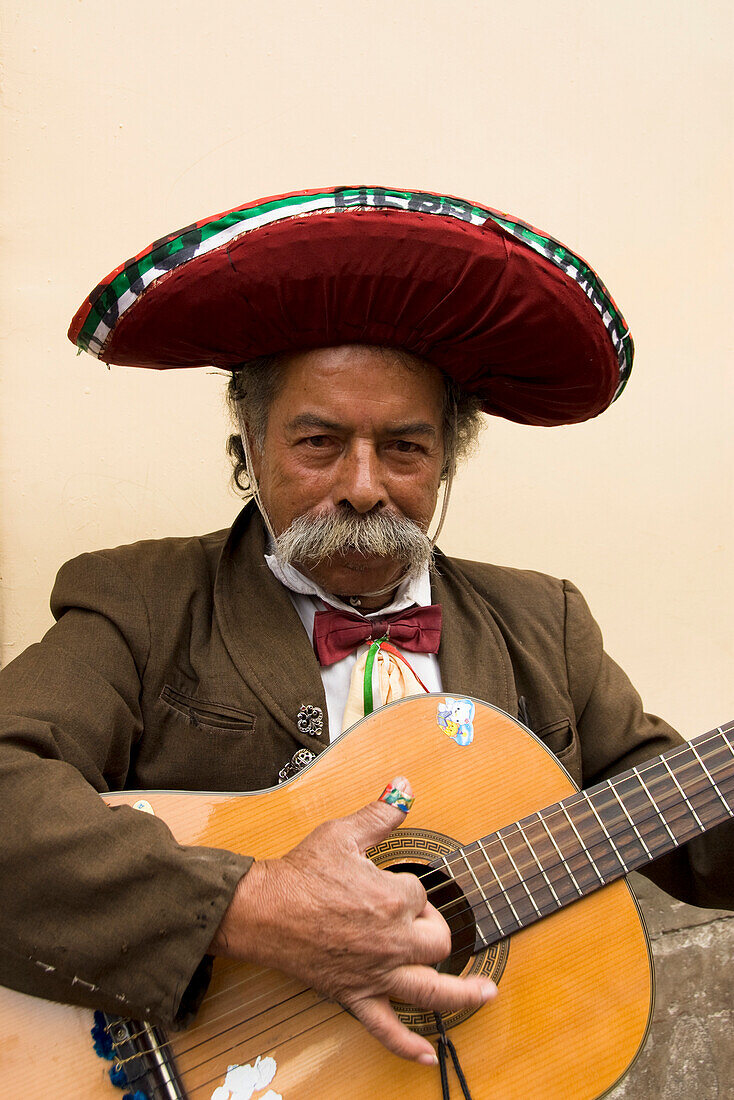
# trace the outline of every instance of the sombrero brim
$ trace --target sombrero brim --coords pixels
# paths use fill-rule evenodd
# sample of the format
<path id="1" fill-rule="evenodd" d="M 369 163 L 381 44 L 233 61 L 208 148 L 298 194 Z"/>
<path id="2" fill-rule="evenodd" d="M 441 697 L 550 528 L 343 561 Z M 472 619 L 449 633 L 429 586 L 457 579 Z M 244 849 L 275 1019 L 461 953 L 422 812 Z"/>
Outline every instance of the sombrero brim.
<path id="1" fill-rule="evenodd" d="M 161 239 L 114 271 L 94 289 L 72 320 L 68 338 L 105 363 L 160 368 L 212 365 L 228 369 L 255 356 L 352 343 L 401 347 L 425 358 L 480 397 L 485 411 L 525 424 L 552 425 L 585 421 L 606 409 L 623 388 L 632 367 L 633 345 L 625 321 L 599 278 L 583 260 L 556 241 L 523 222 L 454 197 L 371 187 L 299 192 L 261 200 L 202 221 Z"/>

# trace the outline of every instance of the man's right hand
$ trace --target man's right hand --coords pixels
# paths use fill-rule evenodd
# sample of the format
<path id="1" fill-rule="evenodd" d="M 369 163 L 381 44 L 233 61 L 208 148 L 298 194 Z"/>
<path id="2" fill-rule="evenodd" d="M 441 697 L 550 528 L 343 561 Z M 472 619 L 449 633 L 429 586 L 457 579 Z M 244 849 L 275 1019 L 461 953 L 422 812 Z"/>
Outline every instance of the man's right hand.
<path id="1" fill-rule="evenodd" d="M 282 970 L 346 1007 L 379 1041 L 396 1054 L 429 1066 L 437 1061 L 432 1044 L 402 1025 L 389 1002 L 390 997 L 436 1012 L 478 1007 L 497 994 L 493 982 L 479 978 L 462 978 L 437 972 L 432 966 L 447 957 L 452 947 L 449 929 L 441 914 L 430 903 L 418 878 L 411 874 L 381 871 L 365 855 L 365 850 L 386 838 L 406 818 L 401 809 L 377 800 L 348 816 L 321 824 L 281 859 L 256 861 L 240 882 L 212 943 L 210 952 Z M 393 780 L 393 786 L 406 786 L 405 781 Z"/>

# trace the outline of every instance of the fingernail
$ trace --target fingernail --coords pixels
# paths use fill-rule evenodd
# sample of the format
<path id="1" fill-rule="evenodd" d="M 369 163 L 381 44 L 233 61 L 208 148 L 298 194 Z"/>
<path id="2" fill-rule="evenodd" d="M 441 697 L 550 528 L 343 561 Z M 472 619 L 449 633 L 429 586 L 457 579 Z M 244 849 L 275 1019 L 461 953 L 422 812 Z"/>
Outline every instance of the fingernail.
<path id="1" fill-rule="evenodd" d="M 434 1066 L 438 1065 L 438 1059 L 435 1054 L 426 1052 L 418 1056 L 418 1063 L 425 1066 Z"/>
<path id="2" fill-rule="evenodd" d="M 401 776 L 395 778 L 388 784 L 383 792 L 380 796 L 379 800 L 394 806 L 398 809 L 407 814 L 413 804 L 414 800 L 411 786 L 407 778 Z"/>
<path id="3" fill-rule="evenodd" d="M 498 991 L 495 983 L 489 979 L 481 982 L 481 990 L 484 1002 L 496 996 Z"/>

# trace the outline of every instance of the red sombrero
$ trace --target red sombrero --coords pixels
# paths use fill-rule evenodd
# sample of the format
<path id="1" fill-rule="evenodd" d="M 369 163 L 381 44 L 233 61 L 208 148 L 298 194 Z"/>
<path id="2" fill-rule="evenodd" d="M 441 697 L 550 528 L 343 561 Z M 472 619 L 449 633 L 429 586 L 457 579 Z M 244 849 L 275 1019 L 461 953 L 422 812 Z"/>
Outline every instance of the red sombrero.
<path id="1" fill-rule="evenodd" d="M 73 318 L 68 337 L 84 350 L 107 363 L 162 368 L 209 365 L 228 368 L 260 355 L 353 343 L 401 347 L 432 362 L 481 398 L 485 411 L 519 422 L 542 425 L 580 422 L 602 413 L 621 392 L 632 367 L 633 343 L 624 320 L 600 279 L 582 259 L 537 229 L 501 213 L 449 196 L 372 187 L 344 187 L 301 192 L 260 200 L 205 220 L 162 238 L 111 273 L 93 291 Z"/>

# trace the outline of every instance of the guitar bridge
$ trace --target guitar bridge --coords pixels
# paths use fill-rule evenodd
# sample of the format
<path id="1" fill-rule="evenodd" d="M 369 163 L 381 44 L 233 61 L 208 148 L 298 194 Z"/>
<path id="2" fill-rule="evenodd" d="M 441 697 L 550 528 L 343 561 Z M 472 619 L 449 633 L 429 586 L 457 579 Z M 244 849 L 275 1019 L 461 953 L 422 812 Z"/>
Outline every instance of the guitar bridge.
<path id="1" fill-rule="evenodd" d="M 133 1089 L 136 1100 L 144 1096 L 152 1100 L 186 1100 L 186 1094 L 179 1083 L 177 1071 L 170 1047 L 162 1030 L 146 1022 L 123 1018 L 105 1013 L 95 1013 L 110 1040 L 113 1063 L 109 1072 L 112 1083 L 118 1087 Z"/>

